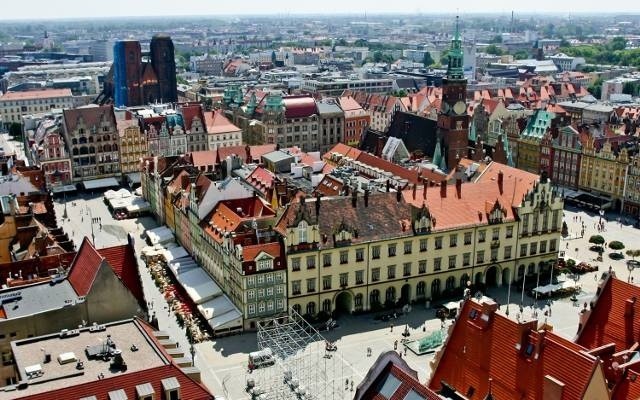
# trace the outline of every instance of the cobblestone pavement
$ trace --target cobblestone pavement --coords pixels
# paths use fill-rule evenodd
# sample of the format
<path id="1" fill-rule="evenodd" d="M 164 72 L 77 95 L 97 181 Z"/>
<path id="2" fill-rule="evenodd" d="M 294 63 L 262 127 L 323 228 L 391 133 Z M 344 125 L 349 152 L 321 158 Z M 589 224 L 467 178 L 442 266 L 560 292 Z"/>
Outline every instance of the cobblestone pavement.
<path id="1" fill-rule="evenodd" d="M 578 320 L 578 313 L 584 302 L 588 302 L 595 292 L 598 278 L 601 272 L 611 267 L 621 279 L 628 279 L 628 273 L 625 260 L 612 260 L 608 256 L 611 251 L 607 250 L 601 263 L 593 262 L 597 254 L 589 250 L 588 238 L 598 232 L 593 226 L 600 220 L 598 215 L 575 209 L 566 209 L 565 216 L 571 236 L 561 241 L 560 250 L 565 252 L 567 256 L 599 265 L 600 272 L 583 275 L 579 281 L 583 289 L 575 303 L 567 298 L 548 303 L 524 296 L 512 286 L 510 294 L 507 286 L 489 289 L 487 295 L 496 299 L 501 305 L 502 312 L 508 310 L 513 318 L 528 319 L 536 316 L 540 319 L 546 319 L 558 333 L 570 339 L 576 334 Z M 441 329 L 441 321 L 435 318 L 435 311 L 421 306 L 414 306 L 411 312 L 392 321 L 395 327 L 392 332 L 388 322 L 375 321 L 373 314 L 340 317 L 338 329 L 328 332 L 320 332 L 329 340 L 335 342 L 338 347 L 338 356 L 343 362 L 343 376 L 353 380 L 356 387 L 381 352 L 394 349 L 395 340 L 399 343 L 398 350 L 404 350 L 401 344 L 403 328 L 407 325 L 411 334 L 410 339 L 419 339 L 430 332 Z M 248 399 L 244 390 L 247 377 L 257 377 L 266 372 L 256 371 L 252 376 L 247 370 L 248 353 L 257 349 L 257 340 L 255 332 L 242 335 L 220 338 L 196 345 L 196 365 L 201 369 L 203 382 L 218 396 L 222 396 L 229 400 Z M 76 196 L 67 198 L 67 208 L 70 221 L 64 221 L 62 225 L 79 246 L 84 235 L 91 238 L 91 217 L 101 218 L 102 230 L 98 223 L 93 226 L 97 247 L 104 247 L 126 242 L 126 232 L 134 233 L 138 255 L 145 244 L 141 237 L 142 231 L 158 226 L 152 218 L 148 217 L 135 220 L 116 221 L 112 219 L 100 196 Z M 145 295 L 152 304 L 159 321 L 160 329 L 167 331 L 188 354 L 188 344 L 183 330 L 178 326 L 174 317 L 169 315 L 164 299 L 155 286 L 144 264 L 139 260 Z M 606 215 L 605 231 L 601 233 L 607 241 L 620 240 L 629 248 L 640 248 L 640 231 L 628 225 L 616 223 L 615 216 Z M 429 379 L 431 355 L 416 355 L 409 350 L 404 357 L 411 367 L 418 371 L 420 381 L 425 382 Z M 61 200 L 56 203 L 56 213 L 60 218 L 64 207 Z M 352 398 L 353 393 L 345 389 L 344 398 Z M 372 348 L 372 357 L 367 357 L 367 346 Z M 582 222 L 585 226 L 584 237 L 580 237 Z M 552 313 L 545 317 L 543 312 L 550 309 Z M 523 299 L 524 308 L 520 309 L 520 304 Z M 640 275 L 639 270 L 631 275 Z"/>

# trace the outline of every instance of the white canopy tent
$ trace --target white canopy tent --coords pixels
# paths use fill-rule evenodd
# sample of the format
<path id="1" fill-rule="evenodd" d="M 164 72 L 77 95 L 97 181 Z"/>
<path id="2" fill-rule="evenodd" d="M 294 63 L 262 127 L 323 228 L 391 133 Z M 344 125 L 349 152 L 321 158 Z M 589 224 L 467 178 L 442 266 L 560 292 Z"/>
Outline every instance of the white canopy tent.
<path id="1" fill-rule="evenodd" d="M 106 178 L 83 181 L 83 185 L 86 190 L 90 190 L 109 187 L 114 187 L 119 186 L 118 182 L 115 178 L 111 177 L 112 178 Z"/>
<path id="2" fill-rule="evenodd" d="M 160 227 L 156 228 L 146 231 L 147 236 L 149 240 L 150 244 L 154 245 L 157 244 L 162 244 L 174 241 L 174 236 L 169 228 L 165 226 Z"/>

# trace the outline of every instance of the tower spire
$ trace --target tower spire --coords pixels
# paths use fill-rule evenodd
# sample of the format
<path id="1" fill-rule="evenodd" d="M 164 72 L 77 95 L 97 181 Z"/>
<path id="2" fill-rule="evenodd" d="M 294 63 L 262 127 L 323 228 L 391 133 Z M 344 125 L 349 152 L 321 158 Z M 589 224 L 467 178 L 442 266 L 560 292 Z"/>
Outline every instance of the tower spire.
<path id="1" fill-rule="evenodd" d="M 447 78 L 455 80 L 458 79 L 464 79 L 463 62 L 463 58 L 462 43 L 459 26 L 459 16 L 456 16 L 455 31 L 453 39 L 451 43 L 451 48 L 449 52 L 448 56 Z"/>

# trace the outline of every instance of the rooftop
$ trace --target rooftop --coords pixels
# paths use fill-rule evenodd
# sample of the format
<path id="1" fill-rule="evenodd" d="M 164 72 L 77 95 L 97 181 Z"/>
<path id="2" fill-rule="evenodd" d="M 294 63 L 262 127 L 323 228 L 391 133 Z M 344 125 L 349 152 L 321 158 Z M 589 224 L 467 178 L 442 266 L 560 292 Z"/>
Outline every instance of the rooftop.
<path id="1" fill-rule="evenodd" d="M 65 88 L 67 89 L 56 89 L 34 90 L 27 91 L 21 92 L 8 92 L 1 96 L 0 97 L 0 102 L 5 101 L 17 101 L 37 99 L 41 99 L 59 97 L 64 97 L 66 96 L 71 97 L 72 95 L 71 89 Z"/>

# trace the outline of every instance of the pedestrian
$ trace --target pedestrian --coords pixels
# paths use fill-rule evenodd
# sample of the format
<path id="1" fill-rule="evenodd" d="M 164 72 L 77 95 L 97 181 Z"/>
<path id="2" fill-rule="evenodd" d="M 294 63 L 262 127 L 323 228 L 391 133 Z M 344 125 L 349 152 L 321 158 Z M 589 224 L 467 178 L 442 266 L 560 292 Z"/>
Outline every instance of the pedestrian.
<path id="1" fill-rule="evenodd" d="M 393 332 L 393 323 L 390 323 L 390 332 Z"/>
<path id="2" fill-rule="evenodd" d="M 394 342 L 394 350 L 397 350 L 398 345 L 398 341 L 396 339 Z"/>

